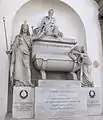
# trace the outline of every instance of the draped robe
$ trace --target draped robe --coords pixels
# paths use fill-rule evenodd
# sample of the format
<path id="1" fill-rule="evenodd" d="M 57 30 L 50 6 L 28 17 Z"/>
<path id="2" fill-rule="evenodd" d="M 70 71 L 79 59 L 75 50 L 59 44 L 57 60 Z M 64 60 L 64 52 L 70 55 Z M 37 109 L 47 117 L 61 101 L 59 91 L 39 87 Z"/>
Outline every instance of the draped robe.
<path id="1" fill-rule="evenodd" d="M 14 41 L 14 42 L 11 47 L 12 54 L 11 55 L 11 59 L 10 74 L 11 80 L 19 81 L 20 85 L 30 85 L 31 76 L 30 73 L 30 54 L 31 40 L 30 36 L 21 35 L 17 35 Z"/>

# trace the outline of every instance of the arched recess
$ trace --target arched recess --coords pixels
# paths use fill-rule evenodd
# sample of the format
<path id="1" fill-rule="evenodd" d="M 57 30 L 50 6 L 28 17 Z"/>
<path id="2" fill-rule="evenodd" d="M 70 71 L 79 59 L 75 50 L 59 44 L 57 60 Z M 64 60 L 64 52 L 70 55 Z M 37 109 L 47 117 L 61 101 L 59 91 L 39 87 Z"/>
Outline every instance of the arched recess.
<path id="1" fill-rule="evenodd" d="M 34 0 L 30 0 L 30 1 L 21 6 L 21 7 L 16 13 L 13 19 L 12 26 L 12 39 L 19 33 L 20 25 L 24 22 L 22 21 L 27 20 L 31 28 L 31 26 L 37 27 L 40 23 L 43 17 L 47 15 L 48 10 L 51 8 L 53 8 L 55 12 L 55 16 L 57 25 L 63 33 L 65 38 L 72 38 L 76 40 L 80 45 L 84 45 L 86 48 L 86 34 L 84 26 L 82 21 L 80 17 L 75 10 L 68 5 L 63 2 L 62 2 L 59 0 L 51 0 L 53 1 L 47 0 L 37 0 L 39 1 Z"/>

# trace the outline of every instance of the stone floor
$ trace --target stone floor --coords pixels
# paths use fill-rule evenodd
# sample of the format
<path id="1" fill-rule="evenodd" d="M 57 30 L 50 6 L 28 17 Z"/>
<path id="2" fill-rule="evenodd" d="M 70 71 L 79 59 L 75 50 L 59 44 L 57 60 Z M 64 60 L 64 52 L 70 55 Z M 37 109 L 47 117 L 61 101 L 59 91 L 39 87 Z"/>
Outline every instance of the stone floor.
<path id="1" fill-rule="evenodd" d="M 70 119 L 71 120 L 103 120 L 103 115 L 99 116 L 94 116 L 82 117 L 78 117 L 74 119 Z M 14 119 L 9 116 L 5 117 L 7 118 L 0 117 L 0 120 L 35 120 L 33 119 Z M 43 120 L 43 119 L 42 118 L 42 120 Z M 65 119 L 64 118 L 64 120 L 65 120 Z M 67 119 L 66 118 L 66 120 L 67 120 Z M 69 120 L 69 119 L 68 119 L 68 120 Z"/>
<path id="2" fill-rule="evenodd" d="M 103 120 L 103 112 L 102 115 L 88 116 L 84 116 L 86 117 L 81 116 L 69 119 L 62 119 L 65 120 Z M 11 117 L 11 113 L 10 114 L 6 114 L 8 115 L 4 118 L 2 117 L 0 117 L 0 120 L 36 120 L 34 119 L 14 119 Z M 44 120 L 43 118 L 42 120 Z M 57 119 L 56 118 L 56 120 L 57 120 Z"/>

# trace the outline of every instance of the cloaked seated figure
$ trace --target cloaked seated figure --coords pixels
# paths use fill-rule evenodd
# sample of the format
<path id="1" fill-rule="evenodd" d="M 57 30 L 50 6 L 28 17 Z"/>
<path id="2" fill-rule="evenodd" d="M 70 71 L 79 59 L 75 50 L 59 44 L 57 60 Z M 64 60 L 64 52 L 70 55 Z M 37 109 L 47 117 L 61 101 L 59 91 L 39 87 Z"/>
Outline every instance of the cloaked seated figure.
<path id="1" fill-rule="evenodd" d="M 52 9 L 51 8 L 48 12 L 48 16 L 45 16 L 42 21 L 40 25 L 40 26 L 33 30 L 33 35 L 38 37 L 39 38 L 44 38 L 45 36 L 49 36 L 57 38 L 59 37 L 63 37 L 63 33 L 61 33 L 56 25 L 56 21 L 54 17 L 53 18 L 54 10 Z"/>

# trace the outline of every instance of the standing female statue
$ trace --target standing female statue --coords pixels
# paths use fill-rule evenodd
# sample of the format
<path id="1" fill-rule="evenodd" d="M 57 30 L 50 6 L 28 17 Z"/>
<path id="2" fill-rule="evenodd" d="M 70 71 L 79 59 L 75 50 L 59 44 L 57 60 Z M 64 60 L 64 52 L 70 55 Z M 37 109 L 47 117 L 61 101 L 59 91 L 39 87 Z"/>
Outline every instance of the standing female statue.
<path id="1" fill-rule="evenodd" d="M 21 26 L 20 34 L 16 36 L 14 41 L 12 45 L 11 44 L 10 54 L 11 52 L 11 57 L 10 72 L 10 77 L 11 83 L 12 81 L 14 85 L 19 86 L 32 86 L 31 80 L 31 76 L 30 61 L 31 45 L 31 39 L 29 29 L 29 25 L 28 27 L 27 21 L 24 21 L 24 25 L 23 23 Z"/>

